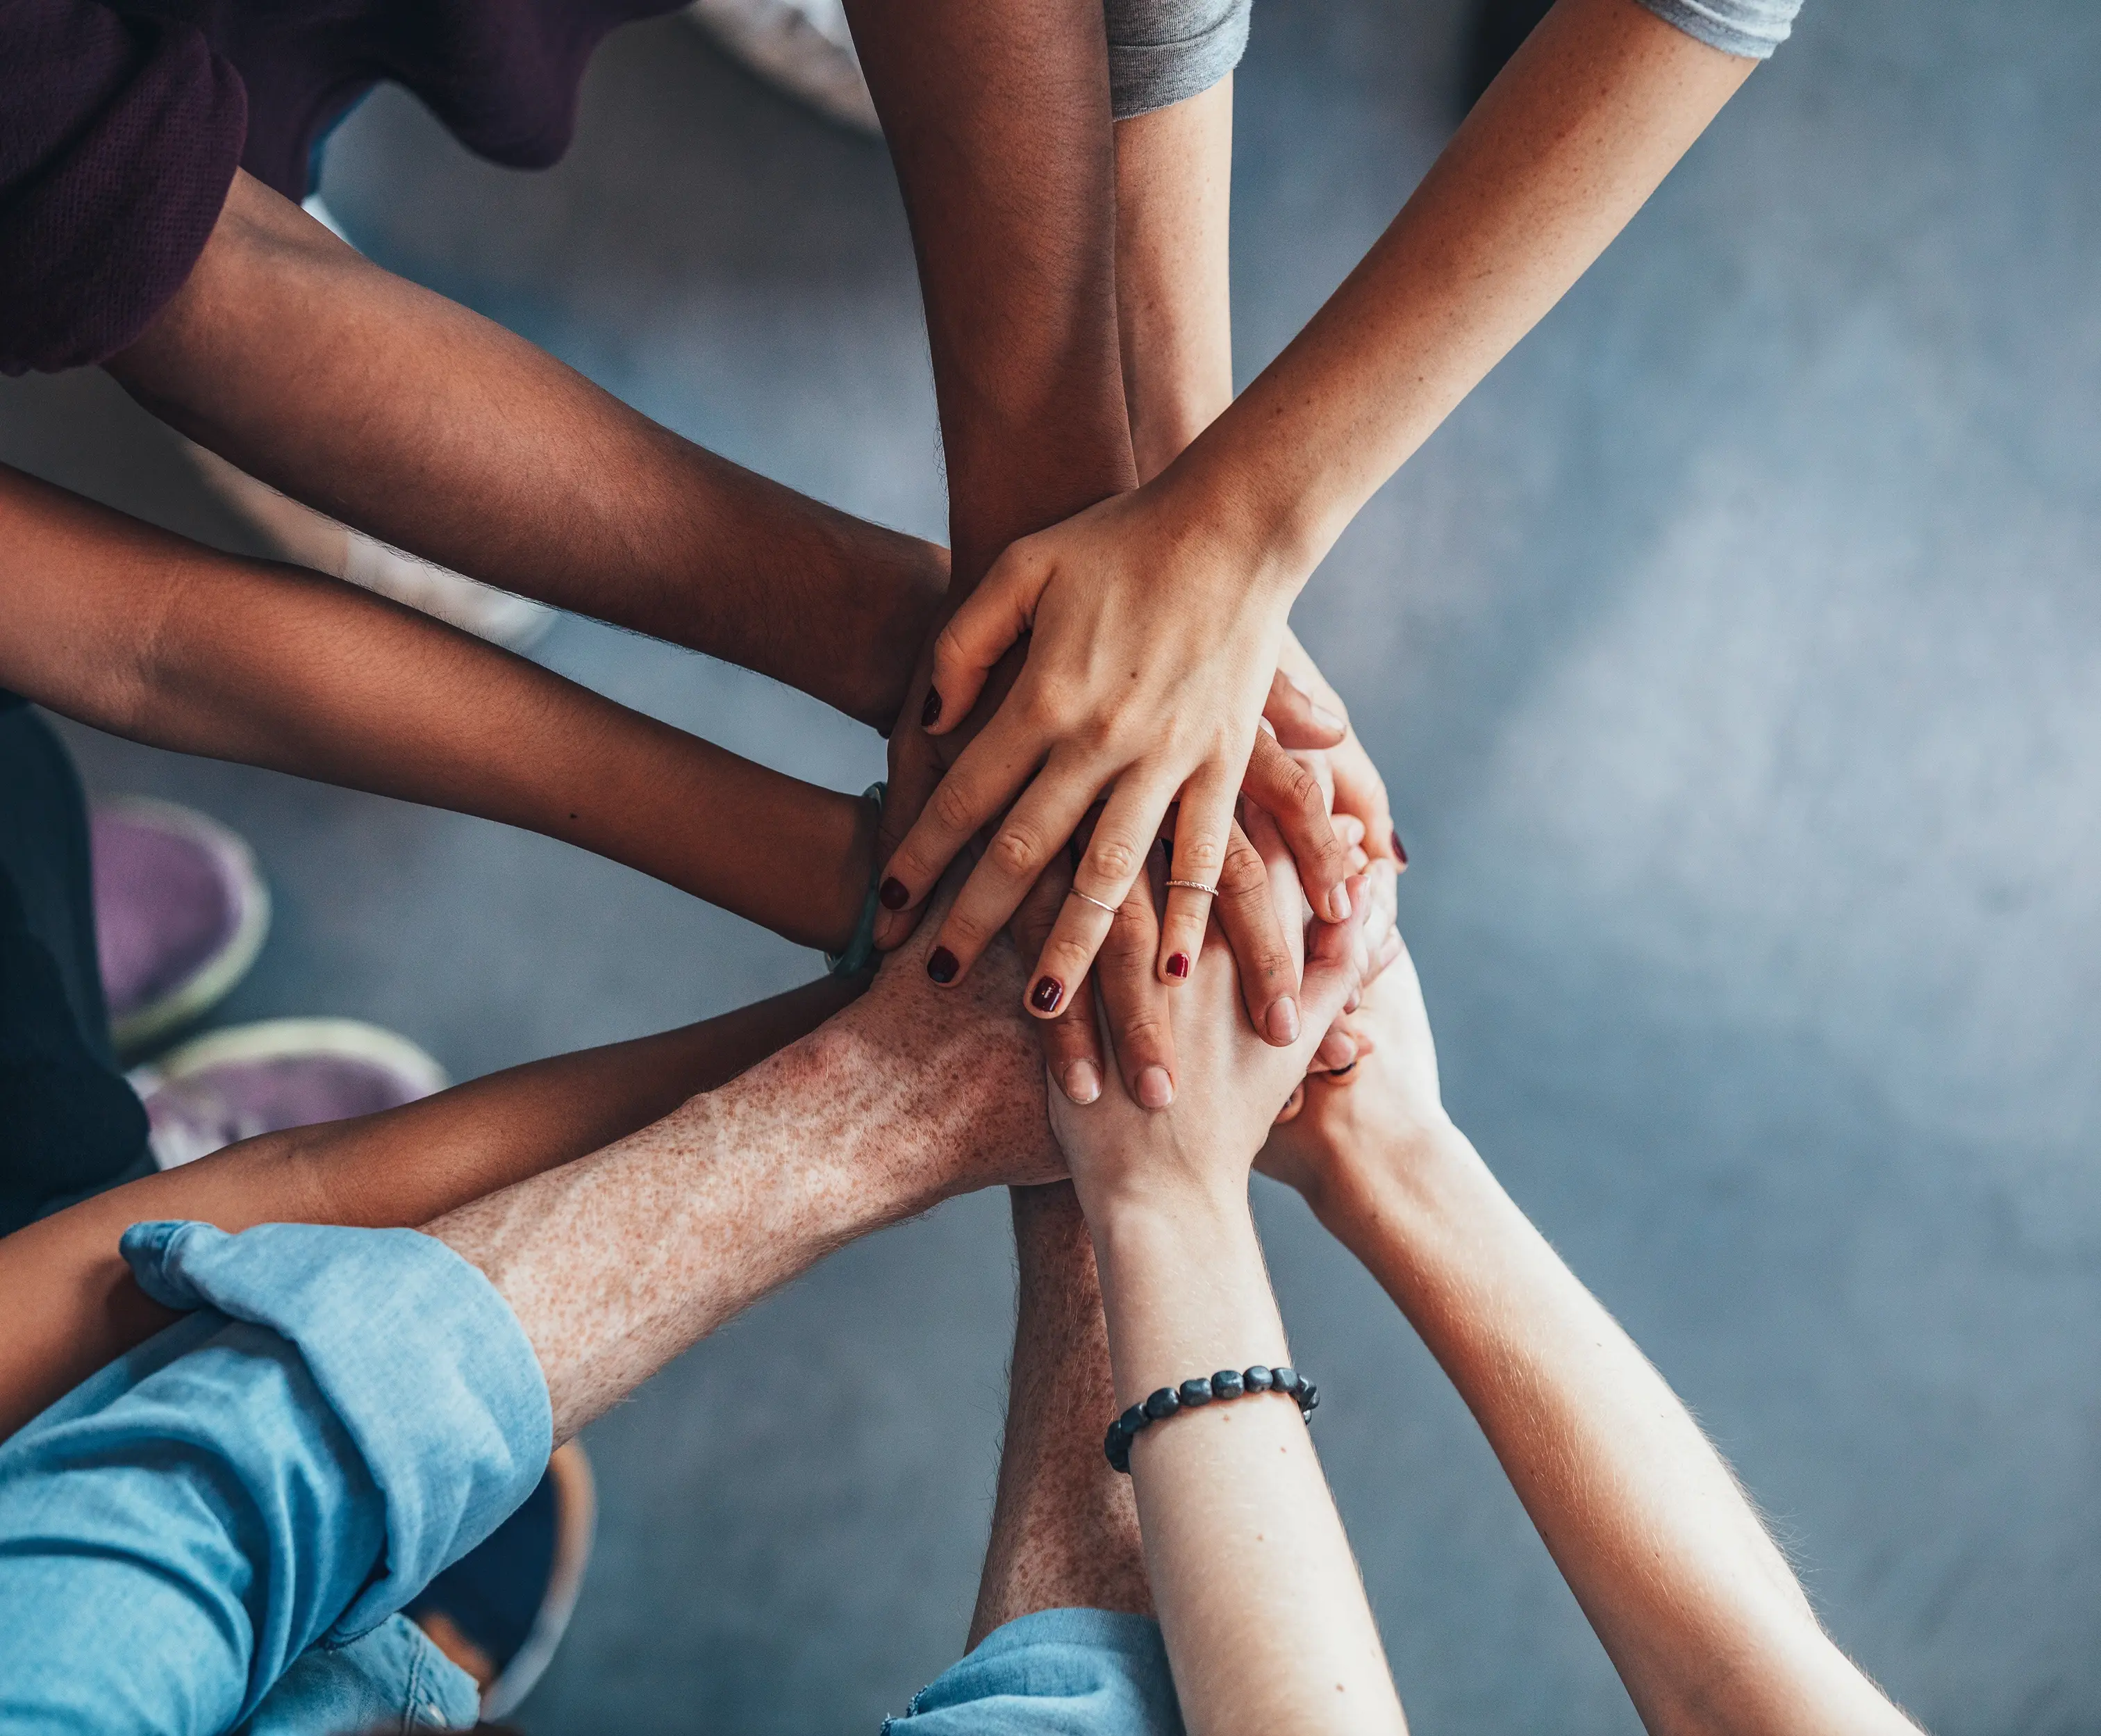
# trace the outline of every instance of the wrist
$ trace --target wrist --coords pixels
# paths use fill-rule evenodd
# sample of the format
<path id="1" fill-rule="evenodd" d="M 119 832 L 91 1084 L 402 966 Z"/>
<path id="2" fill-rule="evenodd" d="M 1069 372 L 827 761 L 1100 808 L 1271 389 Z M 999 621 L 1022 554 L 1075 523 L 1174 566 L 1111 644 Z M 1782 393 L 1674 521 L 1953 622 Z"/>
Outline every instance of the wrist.
<path id="1" fill-rule="evenodd" d="M 1380 1128 L 1318 1169 L 1319 1185 L 1307 1197 L 1317 1221 L 1375 1272 L 1398 1257 L 1405 1264 L 1437 1245 L 1465 1217 L 1484 1189 L 1496 1190 L 1497 1186 L 1469 1140 L 1448 1120 L 1434 1124 Z"/>
<path id="2" fill-rule="evenodd" d="M 1252 593 L 1287 612 L 1335 536 L 1287 468 L 1241 440 L 1230 411 L 1190 445 L 1148 488 L 1179 510 L 1188 523 L 1228 546 L 1234 568 Z"/>

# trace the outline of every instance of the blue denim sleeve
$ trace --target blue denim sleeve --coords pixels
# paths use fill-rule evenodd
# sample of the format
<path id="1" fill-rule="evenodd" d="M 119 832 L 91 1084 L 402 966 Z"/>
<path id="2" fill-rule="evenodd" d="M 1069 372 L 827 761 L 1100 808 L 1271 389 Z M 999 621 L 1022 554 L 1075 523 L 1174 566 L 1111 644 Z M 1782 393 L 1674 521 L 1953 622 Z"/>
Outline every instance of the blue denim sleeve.
<path id="1" fill-rule="evenodd" d="M 1160 1628 L 1151 1618 L 1086 1608 L 1055 1608 L 1024 1616 L 1000 1628 L 914 1698 L 906 1713 L 885 1721 L 884 1736 L 1183 1736 L 1183 1728 Z"/>
<path id="2" fill-rule="evenodd" d="M 1732 55 L 1761 60 L 1769 58 L 1777 46 L 1788 38 L 1802 0 L 1639 0 L 1643 5 L 1665 20 L 1710 46 Z"/>
<path id="3" fill-rule="evenodd" d="M 551 1446 L 551 1419 L 538 1363 L 514 1315 L 480 1273 L 437 1241 L 412 1232 L 273 1224 L 232 1236 L 199 1224 L 144 1224 L 126 1232 L 122 1248 L 144 1289 L 165 1304 L 197 1311 L 79 1386 L 0 1447 L 0 1627 L 8 1663 L 0 1672 L 0 1727 L 11 1732 L 223 1731 L 248 1716 L 283 1672 L 315 1641 L 343 1642 L 378 1625 L 523 1501 L 543 1472 Z"/>

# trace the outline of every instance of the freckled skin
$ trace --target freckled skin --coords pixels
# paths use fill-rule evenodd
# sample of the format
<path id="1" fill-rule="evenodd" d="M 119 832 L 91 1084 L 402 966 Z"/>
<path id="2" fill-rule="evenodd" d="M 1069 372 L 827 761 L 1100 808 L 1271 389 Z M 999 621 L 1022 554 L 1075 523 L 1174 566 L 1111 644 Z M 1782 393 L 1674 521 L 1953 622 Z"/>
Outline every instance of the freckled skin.
<path id="1" fill-rule="evenodd" d="M 944 991 L 927 982 L 922 944 L 909 946 L 887 961 L 866 995 L 812 1035 L 648 1128 L 592 1155 L 476 1201 L 427 1227 L 488 1274 L 524 1326 L 548 1380 L 558 1438 L 566 1438 L 701 1337 L 848 1241 L 980 1187 L 1056 1181 L 1064 1168 L 1046 1122 L 1042 1056 L 1019 1009 L 1020 966 L 1004 942 L 965 983 Z"/>

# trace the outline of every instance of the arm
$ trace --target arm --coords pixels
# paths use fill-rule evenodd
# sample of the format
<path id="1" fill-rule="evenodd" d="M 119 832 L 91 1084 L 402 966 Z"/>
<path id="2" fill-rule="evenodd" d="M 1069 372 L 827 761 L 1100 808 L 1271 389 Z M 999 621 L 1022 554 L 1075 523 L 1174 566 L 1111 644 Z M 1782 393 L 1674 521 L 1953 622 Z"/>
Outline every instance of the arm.
<path id="1" fill-rule="evenodd" d="M 1221 1368 L 1289 1365 L 1289 1352 L 1249 1210 L 1246 1170 L 1267 1127 L 1310 1061 L 1320 1033 L 1355 987 L 1362 916 L 1346 925 L 1320 928 L 1303 977 L 1310 1031 L 1289 1049 L 1267 1045 L 1245 1024 L 1225 948 L 1207 951 L 1177 1008 L 1187 1089 L 1167 1111 L 1147 1112 L 1116 1088 L 1086 1108 L 1052 1098 L 1052 1117 L 1093 1236 L 1102 1285 L 1117 1406 L 1130 1407 L 1157 1389 Z M 1294 1403 L 1268 1393 L 1183 1411 L 1139 1433 L 1129 1456 L 1147 1566 L 1187 1728 L 1201 1736 L 1241 1732 L 1401 1731 L 1403 1719 L 1375 1627 L 1332 1499 Z M 1296 907 L 1298 885 L 1281 863 L 1272 881 Z"/>
<path id="2" fill-rule="evenodd" d="M 1303 1190 L 1323 1222 L 1360 1258 L 1407 1314 L 1472 1411 L 1612 1659 L 1648 1729 L 1662 1736 L 1787 1736 L 1915 1729 L 1832 1642 L 1731 1473 L 1655 1369 L 1512 1203 L 1440 1107 L 1433 1047 L 1414 973 L 1396 935 L 1387 943 L 1395 956 L 1357 1015 L 1376 1043 L 1351 1074 L 1307 1081 L 1304 1110 L 1272 1134 L 1263 1164 Z"/>
<path id="3" fill-rule="evenodd" d="M 868 805 L 759 766 L 617 705 L 531 663 L 347 585 L 290 568 L 219 554 L 0 466 L 0 683 L 80 721 L 158 746 L 259 765 L 516 824 L 612 857 L 806 943 L 840 947 L 854 931 L 868 883 L 874 819 Z"/>
<path id="4" fill-rule="evenodd" d="M 615 1142 L 723 1084 L 809 1031 L 851 998 L 851 985 L 829 978 L 762 1003 L 679 1030 L 509 1069 L 386 1113 L 263 1136 L 89 1199 L 0 1240 L 0 1295 L 8 1298 L 11 1331 L 0 1341 L 0 1439 L 93 1372 L 168 1325 L 174 1316 L 139 1292 L 117 1249 L 119 1235 L 134 1221 L 195 1219 L 232 1231 L 269 1221 L 380 1226 L 414 1225 Z"/>
<path id="5" fill-rule="evenodd" d="M 378 267 L 245 172 L 237 172 L 217 223 L 188 280 L 139 339 L 107 366 L 153 413 L 265 482 L 381 539 L 494 585 L 709 652 L 785 681 L 879 727 L 891 725 L 946 579 L 940 550 L 813 502 L 679 439 L 501 327 Z"/>
<path id="6" fill-rule="evenodd" d="M 1630 0 L 1562 0 L 1476 108 L 1373 252 L 1276 361 L 1153 481 L 1011 547 L 942 630 L 932 676 L 944 720 L 976 705 L 987 670 L 1027 633 L 1027 660 L 1008 697 L 964 753 L 887 869 L 916 899 L 974 831 L 1002 814 L 1066 813 L 1111 784 L 1129 794 L 1119 826 L 1097 828 L 1090 889 L 1126 887 L 1135 871 L 1130 840 L 1150 837 L 1169 802 L 1179 797 L 1174 876 L 1208 881 L 1296 594 L 1352 514 L 1617 234 L 1756 64 L 1706 46 Z M 1069 904 L 1045 952 L 1069 968 L 1099 944 L 1099 922 Z"/>

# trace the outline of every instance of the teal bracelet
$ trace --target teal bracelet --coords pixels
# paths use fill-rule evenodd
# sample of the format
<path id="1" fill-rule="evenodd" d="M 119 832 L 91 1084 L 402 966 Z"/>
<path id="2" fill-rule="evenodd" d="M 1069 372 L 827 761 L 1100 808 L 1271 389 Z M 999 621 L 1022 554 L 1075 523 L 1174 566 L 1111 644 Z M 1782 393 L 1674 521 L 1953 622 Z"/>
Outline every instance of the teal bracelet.
<path id="1" fill-rule="evenodd" d="M 874 929 L 878 910 L 878 889 L 882 864 L 872 864 L 870 882 L 855 933 L 843 952 L 824 954 L 829 973 L 835 976 L 853 976 L 867 968 L 876 958 Z M 887 790 L 886 782 L 878 780 L 864 792 L 863 799 L 874 801 L 879 822 Z"/>

